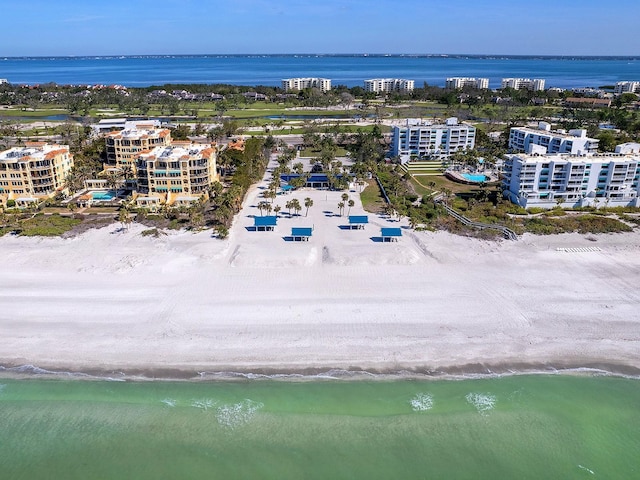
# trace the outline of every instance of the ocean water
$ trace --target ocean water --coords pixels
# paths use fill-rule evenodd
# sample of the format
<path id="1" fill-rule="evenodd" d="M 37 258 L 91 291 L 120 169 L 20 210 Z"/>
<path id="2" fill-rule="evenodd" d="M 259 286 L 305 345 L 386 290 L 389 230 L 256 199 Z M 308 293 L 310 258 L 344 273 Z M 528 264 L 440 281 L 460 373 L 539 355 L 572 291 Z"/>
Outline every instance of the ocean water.
<path id="1" fill-rule="evenodd" d="M 61 84 L 118 84 L 135 87 L 179 83 L 214 83 L 279 86 L 281 79 L 292 77 L 324 77 L 332 79 L 334 85 L 363 86 L 363 79 L 385 77 L 414 79 L 417 87 L 426 82 L 431 85 L 444 86 L 445 79 L 452 76 L 489 77 L 491 88 L 498 88 L 502 77 L 525 77 L 546 78 L 546 87 L 559 87 L 564 88 L 609 85 L 622 80 L 640 80 L 640 57 L 527 57 L 379 55 L 210 55 L 186 56 L 73 57 L 0 57 L 0 77 L 17 84 L 34 84 L 50 82 Z"/>
<path id="2" fill-rule="evenodd" d="M 124 479 L 198 478 L 323 479 L 491 479 L 592 478 L 625 479 L 640 478 L 640 380 L 600 376 L 530 375 L 461 380 L 325 381 L 286 382 L 271 380 L 228 382 L 132 382 L 0 379 L 0 479 Z"/>

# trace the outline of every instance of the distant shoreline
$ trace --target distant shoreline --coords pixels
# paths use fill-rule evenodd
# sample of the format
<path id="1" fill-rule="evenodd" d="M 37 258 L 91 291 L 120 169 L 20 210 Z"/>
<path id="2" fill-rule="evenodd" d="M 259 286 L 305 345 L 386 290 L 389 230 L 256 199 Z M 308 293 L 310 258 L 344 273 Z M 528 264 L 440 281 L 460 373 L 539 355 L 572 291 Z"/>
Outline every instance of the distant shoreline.
<path id="1" fill-rule="evenodd" d="M 262 57 L 285 58 L 312 58 L 316 57 L 357 58 L 365 57 L 380 58 L 440 58 L 469 59 L 517 59 L 546 60 L 550 59 L 567 60 L 640 60 L 640 55 L 629 56 L 625 55 L 597 55 L 593 56 L 587 55 L 518 55 L 496 54 L 428 54 L 398 53 L 389 54 L 379 53 L 248 53 L 241 54 L 212 53 L 208 54 L 132 54 L 120 55 L 116 54 L 110 55 L 54 55 L 0 56 L 0 61 L 10 59 L 38 60 L 43 59 L 127 59 L 154 58 L 258 58 Z"/>

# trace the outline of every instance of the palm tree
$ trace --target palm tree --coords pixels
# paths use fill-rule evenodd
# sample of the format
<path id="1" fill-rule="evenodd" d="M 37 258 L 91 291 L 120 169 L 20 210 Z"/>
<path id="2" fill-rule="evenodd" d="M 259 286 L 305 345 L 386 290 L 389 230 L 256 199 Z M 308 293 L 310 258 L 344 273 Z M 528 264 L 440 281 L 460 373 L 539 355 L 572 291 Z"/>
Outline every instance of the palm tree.
<path id="1" fill-rule="evenodd" d="M 293 199 L 292 202 L 292 207 L 296 213 L 296 215 L 298 215 L 302 208 L 300 203 L 298 199 Z"/>
<path id="2" fill-rule="evenodd" d="M 124 207 L 120 209 L 118 216 L 118 220 L 122 225 L 123 230 L 128 231 L 129 226 L 131 222 L 131 217 L 130 217 L 128 209 Z"/>
<path id="3" fill-rule="evenodd" d="M 341 196 L 341 198 L 343 202 L 347 202 L 349 198 L 349 195 L 347 193 L 343 193 Z"/>
<path id="4" fill-rule="evenodd" d="M 339 201 L 338 206 L 340 212 L 340 216 L 344 215 L 343 214 L 343 210 L 345 206 L 345 204 L 344 202 L 340 202 Z"/>
<path id="5" fill-rule="evenodd" d="M 285 207 L 286 208 L 288 209 L 288 213 L 290 217 L 291 215 L 291 210 L 293 207 L 293 200 L 290 200 L 286 202 Z"/>
<path id="6" fill-rule="evenodd" d="M 265 201 L 262 201 L 258 203 L 257 207 L 259 210 L 262 217 L 264 209 L 265 210 L 268 211 L 270 211 L 272 207 L 271 207 L 270 203 Z"/>
<path id="7" fill-rule="evenodd" d="M 117 190 L 120 185 L 121 185 L 123 176 L 121 169 L 116 169 L 118 170 L 108 172 L 106 175 L 106 179 L 107 185 L 110 190 Z"/>
<path id="8" fill-rule="evenodd" d="M 304 206 L 306 207 L 305 218 L 308 214 L 308 212 L 309 208 L 313 206 L 313 201 L 310 197 L 306 197 L 304 201 Z"/>
<path id="9" fill-rule="evenodd" d="M 281 210 L 281 209 L 280 205 L 275 204 L 277 205 L 273 206 L 273 210 L 276 216 L 277 218 L 278 216 L 278 215 Z"/>
<path id="10" fill-rule="evenodd" d="M 349 208 L 347 216 L 349 216 L 351 208 L 355 205 L 354 199 L 353 201 L 351 198 L 348 202 L 348 206 Z"/>
<path id="11" fill-rule="evenodd" d="M 300 162 L 296 162 L 298 163 L 293 164 L 292 168 L 295 173 L 299 175 L 300 175 L 303 173 L 304 169 L 303 164 Z"/>

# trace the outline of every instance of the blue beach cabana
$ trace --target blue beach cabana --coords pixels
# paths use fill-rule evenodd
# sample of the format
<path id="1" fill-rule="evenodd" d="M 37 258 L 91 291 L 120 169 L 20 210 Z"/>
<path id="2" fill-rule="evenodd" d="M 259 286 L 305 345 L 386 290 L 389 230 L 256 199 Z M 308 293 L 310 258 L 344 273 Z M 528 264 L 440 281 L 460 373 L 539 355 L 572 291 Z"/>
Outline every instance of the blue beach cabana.
<path id="1" fill-rule="evenodd" d="M 352 229 L 364 229 L 366 224 L 368 224 L 368 216 L 349 216 L 348 219 L 349 223 L 349 227 Z"/>
<path id="2" fill-rule="evenodd" d="M 312 234 L 312 227 L 292 227 L 291 238 L 295 241 L 308 241 Z"/>
<path id="3" fill-rule="evenodd" d="M 254 229 L 257 231 L 273 231 L 277 223 L 277 216 L 261 216 L 259 217 L 254 217 Z"/>
<path id="4" fill-rule="evenodd" d="M 383 242 L 387 242 L 398 241 L 398 238 L 402 236 L 402 232 L 400 228 L 381 228 L 381 237 Z"/>

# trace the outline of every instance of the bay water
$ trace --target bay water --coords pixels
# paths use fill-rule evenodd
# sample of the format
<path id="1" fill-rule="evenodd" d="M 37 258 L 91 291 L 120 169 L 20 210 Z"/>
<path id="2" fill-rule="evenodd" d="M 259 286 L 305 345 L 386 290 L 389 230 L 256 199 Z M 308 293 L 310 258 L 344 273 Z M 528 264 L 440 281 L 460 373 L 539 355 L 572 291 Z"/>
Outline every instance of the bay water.
<path id="1" fill-rule="evenodd" d="M 265 479 L 487 479 L 594 478 L 627 479 L 640 478 L 640 380 L 608 376 L 518 375 L 457 380 L 399 380 L 349 381 L 344 380 L 284 381 L 274 380 L 170 382 L 132 382 L 29 379 L 0 379 L 0 479 L 124 479 L 200 478 L 213 479 L 256 478 Z"/>
<path id="2" fill-rule="evenodd" d="M 217 84 L 280 86 L 282 78 L 299 77 L 318 77 L 331 78 L 333 85 L 363 86 L 366 78 L 405 78 L 415 80 L 416 87 L 421 87 L 425 81 L 430 85 L 444 86 L 446 77 L 477 77 L 490 78 L 490 88 L 499 88 L 502 77 L 545 78 L 547 87 L 571 88 L 576 87 L 597 87 L 625 80 L 640 81 L 640 57 L 553 57 L 429 55 L 163 55 L 153 56 L 24 57 L 0 57 L 0 77 L 16 84 L 38 84 L 50 82 L 61 84 L 117 84 L 134 87 L 170 84 Z"/>

